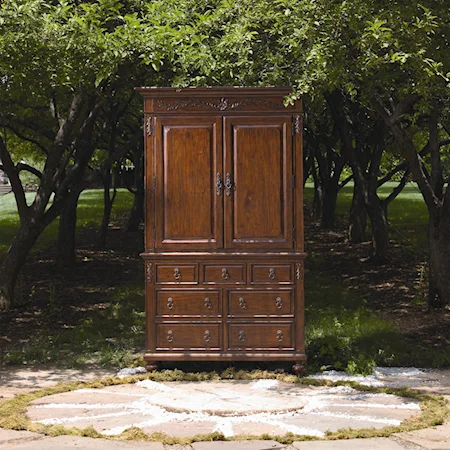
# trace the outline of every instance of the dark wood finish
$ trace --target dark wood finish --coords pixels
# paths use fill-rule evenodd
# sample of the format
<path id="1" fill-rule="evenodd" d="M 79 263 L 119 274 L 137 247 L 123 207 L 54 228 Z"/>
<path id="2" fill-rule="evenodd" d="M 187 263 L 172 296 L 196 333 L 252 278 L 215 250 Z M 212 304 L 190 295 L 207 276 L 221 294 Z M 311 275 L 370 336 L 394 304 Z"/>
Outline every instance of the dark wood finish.
<path id="1" fill-rule="evenodd" d="M 273 350 L 284 349 L 293 350 L 294 346 L 292 340 L 293 335 L 292 330 L 292 323 L 270 324 L 250 323 L 229 324 L 229 350 Z"/>
<path id="2" fill-rule="evenodd" d="M 298 372 L 305 361 L 303 283 L 304 266 L 303 239 L 302 126 L 301 101 L 284 107 L 284 98 L 291 91 L 283 88 L 141 88 L 145 106 L 146 183 L 146 230 L 145 235 L 146 317 L 147 334 L 145 359 L 149 367 L 157 367 L 158 361 L 191 360 L 241 361 L 246 360 L 294 361 L 293 370 Z"/>
<path id="3" fill-rule="evenodd" d="M 204 265 L 203 276 L 203 282 L 207 284 L 234 284 L 234 283 L 238 284 L 245 283 L 245 265 L 241 264 L 222 264 L 220 265 Z"/>
<path id="4" fill-rule="evenodd" d="M 278 264 L 256 264 L 252 266 L 252 272 L 251 279 L 252 283 L 276 283 L 274 284 L 283 283 L 293 283 L 294 279 L 293 273 L 292 264 L 288 264 L 282 265 Z"/>
<path id="5" fill-rule="evenodd" d="M 264 317 L 294 316 L 293 290 L 228 290 L 228 300 L 227 309 L 229 317 L 245 317 L 252 316 L 261 318 Z"/>
<path id="6" fill-rule="evenodd" d="M 157 292 L 156 317 L 162 316 L 179 317 L 188 317 L 205 316 L 212 317 L 219 316 L 221 310 L 220 299 L 220 295 L 219 291 L 194 290 L 187 290 L 169 291 L 165 290 Z"/>
<path id="7" fill-rule="evenodd" d="M 176 350 L 201 349 L 207 351 L 215 349 L 216 350 L 221 348 L 220 340 L 221 334 L 221 324 L 203 323 L 178 323 L 168 324 L 156 324 L 157 330 L 157 350 L 163 350 L 167 349 Z"/>
<path id="8" fill-rule="evenodd" d="M 225 192 L 225 247 L 234 249 L 269 248 L 293 248 L 293 238 L 292 181 L 293 177 L 291 120 L 287 117 L 225 117 L 224 137 L 225 151 L 225 182 L 230 179 L 230 189 Z"/>
<path id="9" fill-rule="evenodd" d="M 193 264 L 189 265 L 185 264 L 181 265 L 180 264 L 168 265 L 158 264 L 156 271 L 156 283 L 168 283 L 172 284 L 189 283 L 197 283 L 198 280 L 197 275 L 197 264 Z"/>

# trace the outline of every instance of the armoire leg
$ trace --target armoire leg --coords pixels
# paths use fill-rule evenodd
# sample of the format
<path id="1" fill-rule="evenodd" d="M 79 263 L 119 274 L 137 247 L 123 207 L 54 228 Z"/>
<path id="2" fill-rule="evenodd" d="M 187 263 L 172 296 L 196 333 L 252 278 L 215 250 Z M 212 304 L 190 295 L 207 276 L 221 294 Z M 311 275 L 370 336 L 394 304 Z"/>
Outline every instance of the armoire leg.
<path id="1" fill-rule="evenodd" d="M 146 368 L 147 372 L 151 372 L 158 371 L 160 365 L 159 362 L 153 361 L 149 361 L 151 362 L 147 362 L 146 366 L 145 364 L 145 370 Z"/>
<path id="2" fill-rule="evenodd" d="M 294 374 L 300 377 L 304 375 L 306 368 L 306 362 L 304 361 L 296 361 L 292 367 Z"/>

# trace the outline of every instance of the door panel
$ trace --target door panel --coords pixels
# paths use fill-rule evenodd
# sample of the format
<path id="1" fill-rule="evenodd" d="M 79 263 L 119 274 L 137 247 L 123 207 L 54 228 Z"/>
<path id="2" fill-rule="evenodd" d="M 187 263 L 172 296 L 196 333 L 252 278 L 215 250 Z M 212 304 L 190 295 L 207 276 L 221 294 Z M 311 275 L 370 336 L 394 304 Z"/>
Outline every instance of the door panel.
<path id="1" fill-rule="evenodd" d="M 293 248 L 292 179 L 292 126 L 290 117 L 254 117 L 250 118 L 230 117 L 224 119 L 225 153 L 225 179 L 230 181 L 224 197 L 225 205 L 224 227 L 225 231 L 225 246 L 229 248 L 248 248 L 254 250 L 273 248 Z"/>
<path id="2" fill-rule="evenodd" d="M 223 193 L 216 190 L 217 174 L 222 174 L 222 141 L 221 122 L 219 118 L 200 118 L 196 117 L 177 118 L 163 117 L 156 120 L 157 151 L 156 160 L 157 173 L 156 180 L 156 247 L 160 249 L 188 249 L 217 248 L 223 246 Z"/>

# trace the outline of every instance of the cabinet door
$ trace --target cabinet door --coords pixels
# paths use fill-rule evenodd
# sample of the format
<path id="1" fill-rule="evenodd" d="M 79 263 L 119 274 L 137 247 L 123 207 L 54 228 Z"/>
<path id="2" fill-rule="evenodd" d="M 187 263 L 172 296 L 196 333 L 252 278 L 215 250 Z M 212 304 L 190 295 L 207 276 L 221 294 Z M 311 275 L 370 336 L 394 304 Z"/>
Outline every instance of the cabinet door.
<path id="1" fill-rule="evenodd" d="M 156 119 L 156 143 L 155 147 L 156 175 L 155 216 L 155 237 L 157 249 L 201 249 L 223 247 L 223 192 L 216 187 L 218 173 L 222 177 L 222 128 L 221 119 L 216 117 L 194 117 L 161 117 Z"/>
<path id="2" fill-rule="evenodd" d="M 292 147 L 292 117 L 260 117 L 229 117 L 224 119 L 225 180 L 227 187 L 224 198 L 225 204 L 224 212 L 225 246 L 229 248 L 249 249 L 254 250 L 293 248 L 293 215 L 292 198 L 293 176 Z"/>

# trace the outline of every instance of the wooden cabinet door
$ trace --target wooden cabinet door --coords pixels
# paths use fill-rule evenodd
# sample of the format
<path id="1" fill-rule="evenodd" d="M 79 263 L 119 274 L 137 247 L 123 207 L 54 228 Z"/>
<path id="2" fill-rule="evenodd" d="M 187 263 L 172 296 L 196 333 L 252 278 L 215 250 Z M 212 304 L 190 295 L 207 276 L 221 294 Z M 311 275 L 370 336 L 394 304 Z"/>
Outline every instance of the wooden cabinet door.
<path id="1" fill-rule="evenodd" d="M 217 189 L 217 174 L 222 175 L 223 156 L 222 151 L 222 128 L 221 119 L 217 117 L 160 117 L 156 118 L 155 167 L 156 171 L 155 220 L 155 239 L 156 249 L 168 250 L 191 249 L 207 249 L 223 247 L 223 192 Z"/>
<path id="2" fill-rule="evenodd" d="M 292 120 L 290 116 L 261 117 L 228 117 L 224 119 L 225 184 L 224 213 L 225 246 L 229 248 L 257 250 L 293 248 L 293 219 L 292 196 L 293 183 L 292 140 Z"/>

